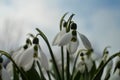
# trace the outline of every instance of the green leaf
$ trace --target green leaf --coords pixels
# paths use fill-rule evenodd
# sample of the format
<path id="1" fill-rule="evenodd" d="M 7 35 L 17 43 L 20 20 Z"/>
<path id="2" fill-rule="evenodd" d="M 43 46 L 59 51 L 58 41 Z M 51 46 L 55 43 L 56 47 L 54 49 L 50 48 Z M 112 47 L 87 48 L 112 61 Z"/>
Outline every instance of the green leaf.
<path id="1" fill-rule="evenodd" d="M 60 30 L 62 30 L 62 23 L 63 25 L 64 18 L 68 13 L 69 12 L 65 13 L 62 17 L 60 21 Z"/>

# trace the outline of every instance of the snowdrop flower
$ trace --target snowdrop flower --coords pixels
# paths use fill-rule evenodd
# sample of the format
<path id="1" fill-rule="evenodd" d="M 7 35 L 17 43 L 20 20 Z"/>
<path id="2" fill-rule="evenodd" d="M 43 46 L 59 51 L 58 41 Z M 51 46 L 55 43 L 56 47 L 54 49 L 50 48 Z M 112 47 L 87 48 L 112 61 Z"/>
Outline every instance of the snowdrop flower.
<path id="1" fill-rule="evenodd" d="M 0 80 L 11 80 L 10 77 L 10 76 L 7 71 L 2 65 L 3 60 L 0 56 Z"/>
<path id="2" fill-rule="evenodd" d="M 86 64 L 85 65 L 84 57 L 84 53 L 81 53 L 80 55 L 80 59 L 78 65 L 77 64 L 77 69 L 82 73 L 84 73 Z"/>
<path id="3" fill-rule="evenodd" d="M 80 60 L 78 66 L 79 66 L 79 70 L 83 73 L 85 70 L 86 67 L 89 73 L 90 72 L 93 66 L 93 61 L 91 57 L 83 53 L 81 53 L 80 56 Z"/>
<path id="4" fill-rule="evenodd" d="M 66 28 L 67 22 L 64 22 L 63 27 L 63 29 L 58 33 L 57 34 L 54 39 L 52 44 L 53 46 L 58 45 L 61 38 L 66 32 Z"/>
<path id="5" fill-rule="evenodd" d="M 31 46 L 30 44 L 30 40 L 28 39 L 26 39 L 26 44 L 22 47 L 20 48 L 16 51 L 12 53 L 12 57 L 15 62 L 18 66 L 20 66 L 19 63 L 20 65 L 19 60 L 21 56 L 27 48 Z M 13 76 L 13 63 L 11 62 L 9 62 L 6 67 L 7 70 L 11 77 Z"/>
<path id="6" fill-rule="evenodd" d="M 77 30 L 77 24 L 75 23 L 71 23 L 71 31 L 67 33 L 64 34 L 61 38 L 61 40 L 60 40 L 58 45 L 61 46 L 62 46 L 66 45 L 68 50 L 71 54 L 75 53 L 79 45 L 79 42 L 77 38 L 77 33 L 76 28 Z"/>
<path id="7" fill-rule="evenodd" d="M 46 56 L 43 52 L 41 48 L 39 46 L 39 39 L 38 38 L 34 38 L 33 40 L 33 44 L 35 44 L 29 48 L 25 51 L 23 53 L 20 57 L 18 65 L 19 63 L 20 67 L 21 67 L 26 71 L 30 70 L 31 69 L 34 62 L 35 61 L 41 62 L 41 65 L 46 69 L 48 69 L 48 61 Z M 39 61 L 40 59 L 41 58 L 41 61 Z M 41 54 L 38 54 L 39 53 Z M 40 56 L 41 56 L 42 57 L 40 57 Z"/>

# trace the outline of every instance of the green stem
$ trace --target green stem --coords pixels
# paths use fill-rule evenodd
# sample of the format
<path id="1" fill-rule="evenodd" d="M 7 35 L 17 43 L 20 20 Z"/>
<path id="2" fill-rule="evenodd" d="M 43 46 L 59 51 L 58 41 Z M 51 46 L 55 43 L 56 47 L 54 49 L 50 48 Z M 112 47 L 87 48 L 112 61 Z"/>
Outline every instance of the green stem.
<path id="1" fill-rule="evenodd" d="M 61 53 L 62 65 L 62 80 L 64 80 L 64 57 L 63 46 L 61 48 Z"/>
<path id="2" fill-rule="evenodd" d="M 67 71 L 66 72 L 67 80 L 70 80 L 70 73 L 69 68 L 70 70 L 70 64 L 69 63 L 70 61 L 69 56 L 69 52 L 67 50 L 67 68 L 66 66 L 67 70 L 66 68 Z"/>

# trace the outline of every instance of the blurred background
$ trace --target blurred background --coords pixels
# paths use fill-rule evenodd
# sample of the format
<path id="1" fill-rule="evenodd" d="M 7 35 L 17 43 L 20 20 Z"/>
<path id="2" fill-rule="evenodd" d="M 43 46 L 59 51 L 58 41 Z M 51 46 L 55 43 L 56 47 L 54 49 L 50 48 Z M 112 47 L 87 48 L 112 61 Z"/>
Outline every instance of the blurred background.
<path id="1" fill-rule="evenodd" d="M 76 14 L 73 19 L 77 23 L 79 32 L 82 33 L 87 36 L 91 43 L 94 49 L 99 52 L 103 51 L 104 48 L 109 45 L 111 46 L 110 53 L 117 52 L 120 50 L 120 0 L 0 0 L 0 50 L 4 50 L 8 52 L 17 48 L 24 44 L 27 37 L 27 33 L 36 33 L 35 28 L 37 27 L 43 31 L 48 37 L 48 38 L 51 43 L 54 37 L 59 31 L 59 22 L 64 13 L 69 12 L 68 17 L 73 13 Z M 46 45 L 45 47 L 44 44 L 41 40 L 40 44 L 44 47 L 41 48 L 46 49 Z"/>

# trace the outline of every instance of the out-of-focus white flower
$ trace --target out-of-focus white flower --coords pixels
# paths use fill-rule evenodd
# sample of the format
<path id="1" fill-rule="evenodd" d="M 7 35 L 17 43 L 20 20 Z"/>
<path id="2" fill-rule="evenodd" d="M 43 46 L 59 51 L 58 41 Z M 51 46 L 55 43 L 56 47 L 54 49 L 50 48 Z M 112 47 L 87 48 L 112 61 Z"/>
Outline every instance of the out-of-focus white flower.
<path id="1" fill-rule="evenodd" d="M 82 73 L 84 73 L 85 69 L 85 64 L 84 60 L 80 60 L 80 61 L 77 66 L 78 70 Z"/>
<path id="2" fill-rule="evenodd" d="M 9 73 L 10 77 L 13 77 L 13 66 L 12 62 L 9 62 L 6 67 L 7 72 Z"/>
<path id="3" fill-rule="evenodd" d="M 38 60 L 38 62 L 40 62 L 41 66 L 43 66 L 47 71 L 48 69 L 48 60 L 46 56 L 43 52 L 42 49 L 39 48 L 39 45 L 34 45 L 32 46 L 25 51 L 23 53 L 20 57 L 18 63 L 18 65 L 24 69 L 26 71 L 30 70 L 32 66 L 34 61 Z M 38 50 L 37 52 L 34 50 L 35 46 L 39 49 Z M 40 57 L 39 55 L 40 53 Z M 40 60 L 41 61 L 39 61 L 39 60 Z"/>
<path id="4" fill-rule="evenodd" d="M 85 70 L 85 66 L 87 69 L 89 73 L 92 68 L 93 66 L 93 61 L 90 56 L 88 57 L 89 56 L 83 53 L 80 54 L 80 59 L 77 67 L 80 71 L 82 74 Z"/>
<path id="5" fill-rule="evenodd" d="M 1 56 L 0 57 L 0 78 L 3 80 L 11 80 L 10 77 L 10 76 L 7 71 L 3 66 L 2 64 L 3 60 Z"/>
<path id="6" fill-rule="evenodd" d="M 111 76 L 109 80 L 120 80 L 120 69 L 116 69 L 116 72 L 113 74 Z"/>
<path id="7" fill-rule="evenodd" d="M 11 80 L 10 77 L 10 76 L 7 71 L 3 66 L 1 70 L 0 69 L 1 75 L 2 80 Z"/>

